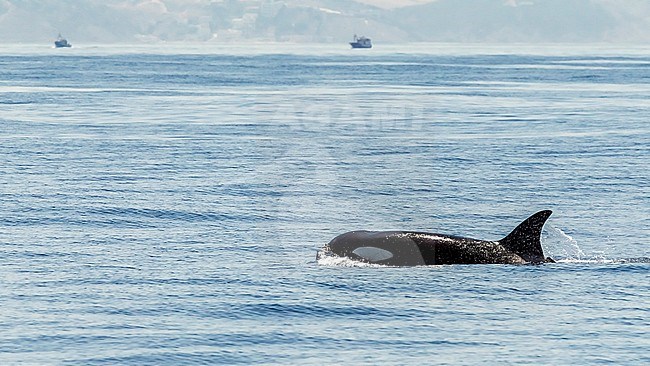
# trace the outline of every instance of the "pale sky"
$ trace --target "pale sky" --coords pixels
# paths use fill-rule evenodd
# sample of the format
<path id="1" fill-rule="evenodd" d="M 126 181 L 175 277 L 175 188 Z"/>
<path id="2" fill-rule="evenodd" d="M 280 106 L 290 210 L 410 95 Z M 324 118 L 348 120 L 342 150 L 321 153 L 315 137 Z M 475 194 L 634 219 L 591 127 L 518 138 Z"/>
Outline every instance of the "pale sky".
<path id="1" fill-rule="evenodd" d="M 358 2 L 364 3 L 383 8 L 389 9 L 407 6 L 416 5 L 422 4 L 434 1 L 436 0 L 358 0 Z"/>
<path id="2" fill-rule="evenodd" d="M 60 32 L 72 42 L 96 43 L 203 42 L 265 42 L 346 43 L 355 33 L 373 38 L 373 43 L 435 42 L 508 43 L 593 43 L 597 42 L 650 44 L 650 0 L 374 0 L 343 1 L 335 0 L 248 0 L 242 1 L 196 0 L 0 0 L 0 43 L 50 42 Z"/>

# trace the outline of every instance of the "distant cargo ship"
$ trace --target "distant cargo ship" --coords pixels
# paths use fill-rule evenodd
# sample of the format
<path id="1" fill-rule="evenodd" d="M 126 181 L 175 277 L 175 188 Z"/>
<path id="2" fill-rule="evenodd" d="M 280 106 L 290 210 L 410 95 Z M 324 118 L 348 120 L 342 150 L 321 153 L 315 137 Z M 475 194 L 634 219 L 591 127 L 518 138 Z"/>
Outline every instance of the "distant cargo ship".
<path id="1" fill-rule="evenodd" d="M 54 43 L 56 48 L 72 47 L 72 46 L 66 39 L 62 37 L 60 33 L 59 34 L 57 38 Z"/>
<path id="2" fill-rule="evenodd" d="M 354 36 L 353 42 L 349 42 L 353 49 L 354 48 L 372 48 L 372 46 L 371 39 L 363 36 L 359 37 L 358 38 L 356 34 Z"/>

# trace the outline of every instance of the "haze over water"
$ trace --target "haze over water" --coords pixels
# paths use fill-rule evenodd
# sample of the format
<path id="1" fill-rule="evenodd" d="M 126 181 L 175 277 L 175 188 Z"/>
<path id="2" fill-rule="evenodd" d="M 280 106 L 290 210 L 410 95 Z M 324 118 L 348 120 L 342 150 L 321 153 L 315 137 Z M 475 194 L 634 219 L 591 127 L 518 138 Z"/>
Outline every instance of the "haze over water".
<path id="1" fill-rule="evenodd" d="M 265 45 L 216 47 L 190 46 L 105 48 L 76 44 L 68 51 L 32 46 L 0 46 L 0 312 L 0 364 L 473 364 L 482 363 L 543 364 L 647 364 L 649 330 L 650 126 L 650 51 L 645 47 L 577 46 L 489 46 L 418 44 L 381 47 L 359 52 L 340 46 Z M 315 261 L 316 251 L 336 235 L 354 229 L 430 231 L 498 241 L 530 214 L 544 208 L 555 211 L 543 232 L 542 247 L 559 263 L 534 266 L 487 265 L 392 268 L 342 261 Z"/>

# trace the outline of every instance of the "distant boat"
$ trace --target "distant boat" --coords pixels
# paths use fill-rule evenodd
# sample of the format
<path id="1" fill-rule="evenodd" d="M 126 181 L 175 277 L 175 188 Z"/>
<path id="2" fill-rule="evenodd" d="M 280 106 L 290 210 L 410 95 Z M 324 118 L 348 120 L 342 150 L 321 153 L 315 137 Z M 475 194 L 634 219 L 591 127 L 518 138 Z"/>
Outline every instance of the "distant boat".
<path id="1" fill-rule="evenodd" d="M 59 34 L 57 38 L 54 43 L 56 48 L 72 47 L 72 46 L 66 39 L 62 37 L 60 33 Z"/>
<path id="2" fill-rule="evenodd" d="M 356 34 L 354 36 L 353 42 L 349 42 L 353 49 L 354 48 L 372 48 L 372 46 L 371 39 L 363 36 L 359 37 L 358 38 Z"/>

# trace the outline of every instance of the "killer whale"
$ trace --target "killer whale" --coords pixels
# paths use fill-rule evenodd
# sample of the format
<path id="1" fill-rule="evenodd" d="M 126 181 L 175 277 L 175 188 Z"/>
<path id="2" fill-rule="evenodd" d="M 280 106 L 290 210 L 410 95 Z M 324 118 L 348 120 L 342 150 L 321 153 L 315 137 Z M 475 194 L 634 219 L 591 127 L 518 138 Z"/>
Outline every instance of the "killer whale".
<path id="1" fill-rule="evenodd" d="M 317 255 L 317 260 L 323 255 L 334 255 L 364 262 L 393 266 L 406 266 L 460 264 L 517 264 L 555 262 L 550 258 L 545 257 L 541 246 L 540 237 L 543 226 L 552 213 L 552 210 L 544 210 L 534 214 L 522 222 L 509 234 L 499 241 L 489 241 L 450 235 L 422 232 L 400 231 L 354 231 L 342 234 L 331 240 Z"/>

